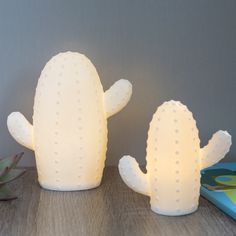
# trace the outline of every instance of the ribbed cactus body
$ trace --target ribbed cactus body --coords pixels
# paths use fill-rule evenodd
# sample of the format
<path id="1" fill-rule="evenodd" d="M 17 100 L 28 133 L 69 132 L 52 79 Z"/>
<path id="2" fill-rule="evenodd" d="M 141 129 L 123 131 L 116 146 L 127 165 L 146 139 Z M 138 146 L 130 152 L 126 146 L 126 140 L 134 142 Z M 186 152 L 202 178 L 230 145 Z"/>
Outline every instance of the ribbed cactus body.
<path id="1" fill-rule="evenodd" d="M 130 156 L 124 156 L 119 163 L 119 171 L 122 178 L 127 185 L 135 191 L 149 196 L 152 210 L 157 213 L 167 215 L 182 215 L 191 213 L 197 209 L 200 192 L 200 170 L 214 164 L 224 157 L 231 145 L 231 136 L 225 131 L 219 131 L 215 133 L 210 141 L 204 148 L 200 148 L 200 143 L 197 126 L 192 114 L 185 105 L 177 101 L 169 101 L 161 105 L 154 114 L 148 131 L 147 150 L 147 154 L 146 158 L 147 164 L 147 173 L 145 174 L 140 170 L 138 164 L 135 159 Z"/>
<path id="2" fill-rule="evenodd" d="M 168 213 L 188 212 L 196 209 L 198 202 L 200 186 L 200 171 L 199 158 L 200 143 L 195 120 L 193 118 L 192 114 L 187 108 L 179 102 L 172 101 L 170 102 L 166 102 L 160 106 L 154 115 L 149 127 L 147 146 L 147 172 L 149 177 L 150 185 L 151 206 L 156 211 Z"/>
<path id="3" fill-rule="evenodd" d="M 41 74 L 36 91 L 33 118 L 35 152 L 40 183 L 44 186 L 57 186 L 62 189 L 65 184 L 68 189 L 89 187 L 100 184 L 105 159 L 107 139 L 107 118 L 104 110 L 103 93 L 103 89 L 99 78 L 95 68 L 91 62 L 82 54 L 68 52 L 59 54 L 51 59 L 46 65 Z"/>

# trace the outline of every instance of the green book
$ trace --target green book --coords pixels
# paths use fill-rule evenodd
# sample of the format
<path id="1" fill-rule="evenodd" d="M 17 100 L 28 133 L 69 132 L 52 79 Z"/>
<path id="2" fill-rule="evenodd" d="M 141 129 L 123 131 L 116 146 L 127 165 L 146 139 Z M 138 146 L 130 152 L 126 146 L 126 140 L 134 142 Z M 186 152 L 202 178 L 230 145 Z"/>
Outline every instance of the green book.
<path id="1" fill-rule="evenodd" d="M 236 220 L 236 163 L 219 163 L 209 168 L 205 169 L 201 172 L 202 177 L 201 178 L 201 195 L 210 201 L 227 214 Z"/>

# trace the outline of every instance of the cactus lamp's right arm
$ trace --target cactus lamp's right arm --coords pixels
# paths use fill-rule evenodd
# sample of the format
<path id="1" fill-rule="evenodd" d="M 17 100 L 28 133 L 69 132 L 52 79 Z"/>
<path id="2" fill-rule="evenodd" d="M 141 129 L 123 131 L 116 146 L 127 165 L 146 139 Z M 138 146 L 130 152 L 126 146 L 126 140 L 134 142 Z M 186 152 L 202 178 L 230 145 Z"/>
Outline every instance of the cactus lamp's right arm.
<path id="1" fill-rule="evenodd" d="M 123 180 L 129 187 L 135 191 L 145 195 L 148 195 L 149 197 L 149 184 L 147 174 L 144 174 L 140 169 L 138 164 L 135 159 L 130 156 L 125 156 L 120 159 L 118 169 L 119 167 L 119 172 Z"/>
<path id="2" fill-rule="evenodd" d="M 129 81 L 124 79 L 120 79 L 120 80 L 116 82 L 106 91 L 104 95 L 105 108 L 106 112 L 108 118 L 109 117 L 115 114 L 125 107 L 130 99 L 132 92 L 132 85 Z"/>
<path id="3" fill-rule="evenodd" d="M 33 127 L 20 112 L 13 112 L 8 116 L 7 123 L 8 129 L 13 138 L 19 143 L 24 146 L 32 150 L 34 150 L 33 135 Z"/>
<path id="4" fill-rule="evenodd" d="M 216 132 L 209 141 L 207 145 L 201 149 L 201 165 L 202 169 L 206 168 L 212 165 L 213 165 L 222 159 L 228 152 L 232 143 L 231 136 L 227 131 L 223 131 L 221 130 L 217 132 Z"/>

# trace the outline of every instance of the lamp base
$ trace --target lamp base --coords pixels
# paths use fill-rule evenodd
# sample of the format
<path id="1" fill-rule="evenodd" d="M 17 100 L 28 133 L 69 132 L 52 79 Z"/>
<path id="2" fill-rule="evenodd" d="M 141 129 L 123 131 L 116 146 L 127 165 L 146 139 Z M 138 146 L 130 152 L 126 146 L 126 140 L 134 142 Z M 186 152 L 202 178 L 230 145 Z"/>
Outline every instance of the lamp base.
<path id="1" fill-rule="evenodd" d="M 195 206 L 189 209 L 180 210 L 172 211 L 166 211 L 156 207 L 151 207 L 151 210 L 158 214 L 168 216 L 178 216 L 190 214 L 194 212 L 198 209 L 198 205 L 196 206 Z"/>
<path id="2" fill-rule="evenodd" d="M 43 189 L 55 191 L 78 191 L 92 189 L 97 187 L 102 183 L 100 182 L 92 184 L 83 185 L 67 186 L 62 186 L 56 185 L 58 186 L 53 185 L 45 184 L 39 182 L 40 185 Z"/>

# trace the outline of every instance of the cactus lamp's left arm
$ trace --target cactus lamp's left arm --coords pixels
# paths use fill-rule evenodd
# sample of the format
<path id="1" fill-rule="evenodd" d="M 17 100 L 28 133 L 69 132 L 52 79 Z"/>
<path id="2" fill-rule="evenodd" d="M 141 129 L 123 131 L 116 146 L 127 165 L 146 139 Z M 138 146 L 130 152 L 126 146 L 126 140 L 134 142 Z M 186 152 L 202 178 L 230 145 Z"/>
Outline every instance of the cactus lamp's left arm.
<path id="1" fill-rule="evenodd" d="M 8 116 L 7 123 L 8 129 L 13 138 L 19 143 L 24 146 L 32 150 L 34 150 L 33 137 L 33 127 L 20 112 L 13 112 Z"/>
<path id="2" fill-rule="evenodd" d="M 221 131 L 216 132 L 209 141 L 208 145 L 207 145 L 201 149 L 201 168 L 203 169 L 215 164 L 216 163 L 222 159 L 228 152 L 232 143 L 231 139 L 231 135 L 226 131 L 219 130 Z"/>
<path id="3" fill-rule="evenodd" d="M 123 107 L 125 107 L 130 99 L 132 92 L 132 87 L 131 83 L 127 80 L 123 79 L 120 79 L 120 80 L 116 82 L 105 92 L 104 96 L 105 108 L 107 115 L 107 117 L 109 117 L 115 114 L 120 111 Z"/>
<path id="4" fill-rule="evenodd" d="M 144 174 L 140 169 L 138 164 L 134 158 L 130 156 L 125 156 L 120 159 L 118 169 L 119 167 L 119 172 L 123 180 L 129 187 L 135 191 L 145 195 L 148 195 L 149 197 L 149 182 L 147 174 Z"/>

